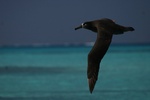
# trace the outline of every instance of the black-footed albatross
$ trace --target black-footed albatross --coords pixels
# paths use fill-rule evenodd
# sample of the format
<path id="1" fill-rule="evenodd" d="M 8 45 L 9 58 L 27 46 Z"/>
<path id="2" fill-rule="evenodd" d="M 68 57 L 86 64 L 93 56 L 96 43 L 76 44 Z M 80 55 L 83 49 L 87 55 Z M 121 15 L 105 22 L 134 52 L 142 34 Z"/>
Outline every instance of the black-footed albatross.
<path id="1" fill-rule="evenodd" d="M 130 31 L 134 31 L 134 28 L 130 27 L 127 27 L 116 24 L 115 21 L 112 20 L 107 18 L 103 18 L 103 19 L 91 21 L 85 22 L 80 25 L 80 26 L 75 28 L 75 30 L 82 28 L 84 28 L 92 31 L 97 33 L 97 38 L 93 47 L 91 51 L 89 52 L 88 57 L 88 65 L 87 74 L 89 86 L 90 93 L 92 93 L 93 90 L 96 82 L 98 78 L 99 66 L 101 61 L 103 57 L 107 51 L 111 42 L 113 34 L 123 34 L 125 32 Z"/>

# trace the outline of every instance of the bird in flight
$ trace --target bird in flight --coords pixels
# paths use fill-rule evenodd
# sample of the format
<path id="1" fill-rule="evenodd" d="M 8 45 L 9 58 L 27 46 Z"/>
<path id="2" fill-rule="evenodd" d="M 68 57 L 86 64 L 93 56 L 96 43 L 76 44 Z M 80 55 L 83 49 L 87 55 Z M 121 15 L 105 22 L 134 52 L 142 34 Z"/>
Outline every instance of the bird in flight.
<path id="1" fill-rule="evenodd" d="M 88 64 L 87 75 L 89 87 L 90 93 L 92 93 L 95 85 L 98 78 L 98 74 L 100 66 L 100 63 L 102 59 L 107 51 L 111 42 L 113 34 L 115 35 L 122 34 L 125 32 L 132 31 L 134 31 L 134 28 L 132 27 L 128 27 L 122 26 L 118 24 L 115 23 L 115 21 L 107 18 L 103 18 L 103 19 L 91 21 L 88 21 L 83 23 L 79 26 L 74 29 L 76 30 L 82 28 L 90 30 L 97 33 L 97 38 L 93 47 L 89 53 L 88 56 Z"/>

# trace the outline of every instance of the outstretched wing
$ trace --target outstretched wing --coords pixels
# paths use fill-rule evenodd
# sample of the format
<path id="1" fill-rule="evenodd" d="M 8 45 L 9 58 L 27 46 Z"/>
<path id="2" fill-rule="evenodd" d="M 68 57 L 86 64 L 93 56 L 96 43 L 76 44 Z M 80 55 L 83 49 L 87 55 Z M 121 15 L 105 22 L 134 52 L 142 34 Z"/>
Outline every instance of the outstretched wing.
<path id="1" fill-rule="evenodd" d="M 113 35 L 108 32 L 104 30 L 102 31 L 98 30 L 97 38 L 95 43 L 92 49 L 88 55 L 88 68 L 87 72 L 89 87 L 91 94 L 93 90 L 96 82 L 98 78 L 99 66 L 101 61 L 103 57 L 107 51 L 111 42 L 112 36 Z"/>

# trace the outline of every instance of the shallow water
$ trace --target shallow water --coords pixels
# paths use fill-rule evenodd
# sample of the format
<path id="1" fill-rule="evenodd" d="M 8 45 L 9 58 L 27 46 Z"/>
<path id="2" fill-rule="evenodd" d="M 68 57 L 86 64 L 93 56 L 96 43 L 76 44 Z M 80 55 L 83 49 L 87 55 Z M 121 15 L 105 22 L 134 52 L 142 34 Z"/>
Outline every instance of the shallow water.
<path id="1" fill-rule="evenodd" d="M 1 47 L 0 50 L 0 99 L 5 100 L 13 99 L 18 100 L 22 99 L 25 100 L 64 100 L 98 100 L 98 99 L 105 100 L 142 100 L 140 99 L 149 100 L 150 98 L 150 53 L 150 45 L 127 45 L 123 46 L 111 46 L 102 61 L 100 67 L 101 65 L 100 71 L 99 78 L 95 87 L 93 94 L 91 95 L 88 89 L 87 78 L 86 74 L 87 64 L 87 55 L 91 48 L 91 47 L 80 46 L 78 47 L 35 47 Z"/>

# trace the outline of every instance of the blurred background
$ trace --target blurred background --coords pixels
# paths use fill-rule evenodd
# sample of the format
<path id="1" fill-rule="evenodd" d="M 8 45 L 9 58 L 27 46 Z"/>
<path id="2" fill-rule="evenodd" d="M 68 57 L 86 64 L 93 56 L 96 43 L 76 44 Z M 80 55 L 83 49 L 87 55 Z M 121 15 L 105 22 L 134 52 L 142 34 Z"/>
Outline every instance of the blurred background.
<path id="1" fill-rule="evenodd" d="M 78 100 L 78 99 L 95 100 L 99 99 L 106 100 L 142 100 L 140 99 L 149 100 L 150 98 L 150 77 L 149 79 L 150 65 L 150 29 L 149 31 L 150 13 L 149 0 L 132 0 L 128 1 L 124 0 L 123 1 L 117 0 L 93 0 L 95 1 L 87 0 L 73 1 L 65 0 L 59 1 L 61 0 L 0 0 L 0 99 L 4 100 L 9 99 L 13 99 L 18 100 L 22 99 L 27 100 L 50 100 L 71 100 L 69 99 Z M 96 34 L 88 30 L 82 29 L 75 32 L 74 28 L 84 22 L 102 18 L 109 18 L 115 20 L 117 24 L 128 26 L 135 28 L 135 32 L 127 32 L 121 35 L 113 35 L 112 43 L 108 51 L 102 61 L 98 80 L 92 95 L 89 93 L 86 74 L 87 66 L 87 56 L 96 38 Z"/>
<path id="2" fill-rule="evenodd" d="M 65 0 L 61 1 L 43 0 L 45 1 L 37 0 L 0 0 L 0 10 L 1 14 L 0 19 L 0 45 L 8 45 L 17 44 L 21 45 L 32 44 L 53 44 L 76 43 L 80 43 L 91 42 L 95 41 L 95 34 L 92 34 L 92 32 L 86 30 L 74 31 L 74 28 L 79 25 L 83 22 L 98 19 L 105 18 L 109 18 L 115 20 L 119 24 L 126 26 L 131 26 L 135 28 L 135 32 L 125 34 L 121 36 L 114 36 L 113 43 L 149 43 L 150 41 L 149 37 L 150 37 L 149 23 L 150 13 L 149 0 L 143 0 L 145 1 L 138 0 L 135 2 L 134 0 L 130 1 L 123 1 L 117 0 L 113 1 L 107 0 L 98 0 L 92 1 L 88 0 L 74 1 L 69 1 Z"/>

